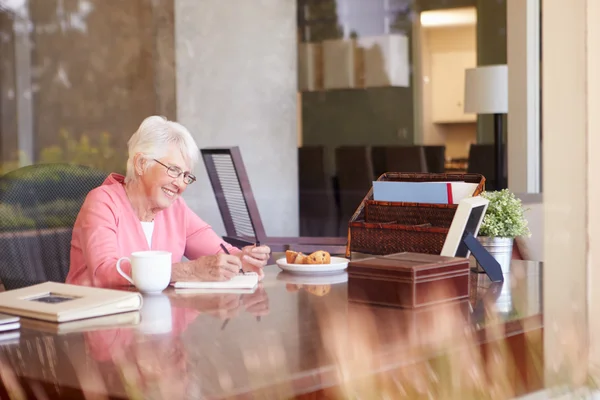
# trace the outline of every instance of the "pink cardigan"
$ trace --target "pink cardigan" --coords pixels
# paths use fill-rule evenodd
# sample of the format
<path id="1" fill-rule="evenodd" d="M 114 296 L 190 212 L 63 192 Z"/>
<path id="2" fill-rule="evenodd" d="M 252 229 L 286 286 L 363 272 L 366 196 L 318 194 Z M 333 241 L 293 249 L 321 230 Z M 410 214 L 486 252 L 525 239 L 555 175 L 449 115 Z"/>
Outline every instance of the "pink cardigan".
<path id="1" fill-rule="evenodd" d="M 114 173 L 109 175 L 103 184 L 88 194 L 77 217 L 72 234 L 70 258 L 70 269 L 65 283 L 92 286 L 106 287 L 130 284 L 116 272 L 116 261 L 123 256 L 129 256 L 132 252 L 146 250 L 164 250 L 172 252 L 172 263 L 180 262 L 184 255 L 191 260 L 207 255 L 212 255 L 222 252 L 219 244 L 224 243 L 229 250 L 235 253 L 237 249 L 223 242 L 211 227 L 190 210 L 181 196 L 170 207 L 156 214 L 152 242 L 152 249 L 150 249 L 141 224 L 131 205 L 124 188 L 124 176 Z M 121 264 L 124 271 L 130 274 L 130 264 L 126 262 Z"/>

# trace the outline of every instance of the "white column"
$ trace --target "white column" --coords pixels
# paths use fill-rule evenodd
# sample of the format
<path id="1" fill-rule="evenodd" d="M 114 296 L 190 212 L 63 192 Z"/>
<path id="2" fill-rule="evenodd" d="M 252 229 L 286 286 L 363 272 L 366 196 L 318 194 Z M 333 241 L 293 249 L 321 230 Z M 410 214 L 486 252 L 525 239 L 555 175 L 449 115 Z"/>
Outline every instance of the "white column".
<path id="1" fill-rule="evenodd" d="M 539 61 L 540 47 L 540 0 L 507 0 L 507 58 L 509 75 L 508 79 L 509 87 L 509 106 L 507 135 L 508 167 L 508 186 L 513 192 L 522 193 L 538 193 L 540 189 L 540 84 L 540 65 Z"/>
<path id="2" fill-rule="evenodd" d="M 425 141 L 425 121 L 424 98 L 425 84 L 423 80 L 423 57 L 426 57 L 423 53 L 424 48 L 425 34 L 421 26 L 420 19 L 420 8 L 413 8 L 414 16 L 412 26 L 412 80 L 411 84 L 413 89 L 413 118 L 414 122 L 413 129 L 413 143 L 416 145 L 430 144 Z M 429 112 L 426 116 L 429 117 Z"/>
<path id="3" fill-rule="evenodd" d="M 588 240 L 587 259 L 587 272 L 588 308 L 587 319 L 589 324 L 590 352 L 590 365 L 600 365 L 600 320 L 597 315 L 600 310 L 600 210 L 600 181 L 599 177 L 600 169 L 600 159 L 597 154 L 597 150 L 600 149 L 600 72 L 600 27 L 598 23 L 600 16 L 600 2 L 593 0 L 587 0 L 587 59 L 587 90 L 588 96 L 587 109 L 588 113 L 587 128 L 587 147 L 586 151 L 587 169 L 587 236 Z"/>
<path id="4" fill-rule="evenodd" d="M 17 116 L 17 131 L 19 158 L 19 165 L 22 166 L 28 165 L 34 162 L 33 111 L 32 76 L 31 54 L 32 46 L 30 35 L 31 21 L 29 15 L 29 2 L 25 0 L 19 9 L 14 10 L 14 51 L 15 73 L 16 104 Z"/>
<path id="5" fill-rule="evenodd" d="M 216 0 L 175 0 L 175 24 L 177 111 L 178 120 L 190 129 L 200 147 L 240 147 L 250 181 L 267 234 L 271 236 L 292 236 L 298 234 L 297 90 L 297 20 L 295 0 L 231 1 Z M 224 233 L 222 220 L 202 161 L 196 172 L 198 181 L 186 190 L 185 198 L 191 208 L 210 224 L 220 233 Z"/>
<path id="6" fill-rule="evenodd" d="M 596 0 L 572 0 L 566 7 L 564 2 L 556 0 L 543 0 L 543 84 L 543 177 L 545 230 L 544 237 L 544 340 L 547 386 L 569 383 L 579 384 L 586 379 L 587 363 L 599 362 L 598 345 L 600 298 L 600 208 L 600 160 L 596 154 L 600 146 L 600 28 L 600 3 Z"/>

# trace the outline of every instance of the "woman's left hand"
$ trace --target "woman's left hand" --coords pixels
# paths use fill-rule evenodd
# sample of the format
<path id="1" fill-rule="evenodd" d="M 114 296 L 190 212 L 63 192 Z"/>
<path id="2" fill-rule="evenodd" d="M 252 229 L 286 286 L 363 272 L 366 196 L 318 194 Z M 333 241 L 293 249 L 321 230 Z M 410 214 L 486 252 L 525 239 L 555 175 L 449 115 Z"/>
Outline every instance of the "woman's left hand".
<path id="1" fill-rule="evenodd" d="M 242 252 L 240 254 L 240 258 L 242 262 L 242 267 L 244 271 L 256 272 L 261 280 L 264 276 L 264 272 L 263 269 L 266 265 L 270 256 L 271 250 L 268 246 L 259 246 L 253 245 L 251 246 L 247 246 L 242 248 Z"/>

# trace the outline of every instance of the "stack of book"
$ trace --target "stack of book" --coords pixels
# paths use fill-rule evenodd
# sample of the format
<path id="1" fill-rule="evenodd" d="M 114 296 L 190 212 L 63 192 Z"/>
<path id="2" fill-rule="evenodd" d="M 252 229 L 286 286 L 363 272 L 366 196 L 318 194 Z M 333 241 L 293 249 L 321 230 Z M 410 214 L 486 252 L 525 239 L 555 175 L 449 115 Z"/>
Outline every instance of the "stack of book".
<path id="1" fill-rule="evenodd" d="M 20 318 L 16 316 L 9 315 L 0 313 L 0 345 L 11 343 L 20 337 Z"/>

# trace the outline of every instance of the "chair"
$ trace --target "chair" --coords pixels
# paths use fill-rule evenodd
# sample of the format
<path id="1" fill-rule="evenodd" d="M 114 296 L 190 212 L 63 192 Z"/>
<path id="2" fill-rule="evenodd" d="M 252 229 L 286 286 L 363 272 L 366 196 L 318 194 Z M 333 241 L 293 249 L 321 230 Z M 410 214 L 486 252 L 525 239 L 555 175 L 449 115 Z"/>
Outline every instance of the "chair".
<path id="1" fill-rule="evenodd" d="M 471 144 L 469 152 L 468 165 L 467 173 L 478 173 L 483 175 L 486 179 L 486 190 L 490 191 L 495 190 L 496 186 L 495 177 L 495 166 L 494 162 L 495 158 L 494 148 L 494 144 Z"/>
<path id="2" fill-rule="evenodd" d="M 385 149 L 385 163 L 387 171 L 385 172 L 415 172 L 419 173 L 428 172 L 426 159 L 424 149 L 422 146 L 387 146 Z"/>
<path id="3" fill-rule="evenodd" d="M 325 150 L 323 146 L 303 146 L 298 149 L 299 191 L 300 227 L 300 236 L 335 236 L 337 233 L 337 224 L 339 218 L 334 198 L 333 186 L 332 181 L 326 172 L 325 167 Z"/>
<path id="4" fill-rule="evenodd" d="M 64 282 L 70 266 L 70 245 L 73 225 L 82 204 L 88 192 L 102 183 L 108 174 L 84 166 L 56 163 L 58 164 L 41 164 L 24 167 L 10 172 L 0 178 L 0 255 L 0 279 L 7 290 L 18 288 L 47 281 Z"/>
<path id="5" fill-rule="evenodd" d="M 429 145 L 427 146 L 423 146 L 425 154 L 427 169 L 429 173 L 445 173 L 445 151 L 446 147 L 442 145 L 435 146 L 433 145 Z"/>
<path id="6" fill-rule="evenodd" d="M 278 252 L 293 248 L 294 250 L 309 252 L 319 250 L 326 250 L 333 254 L 345 254 L 346 237 L 267 237 L 252 190 L 239 148 L 238 146 L 229 148 L 209 148 L 201 149 L 201 153 L 216 199 L 225 226 L 226 234 L 223 239 L 235 246 L 243 246 L 251 242 L 259 241 L 263 244 L 269 245 L 274 252 Z"/>
<path id="7" fill-rule="evenodd" d="M 336 148 L 335 153 L 336 172 L 339 186 L 340 206 L 340 230 L 342 234 L 347 235 L 348 223 L 358 207 L 371 188 L 374 175 L 369 147 L 365 146 L 343 146 Z"/>
<path id="8" fill-rule="evenodd" d="M 386 161 L 386 146 L 373 146 L 370 151 L 370 156 L 372 161 L 372 165 L 374 180 L 378 178 L 383 174 L 388 171 Z"/>

